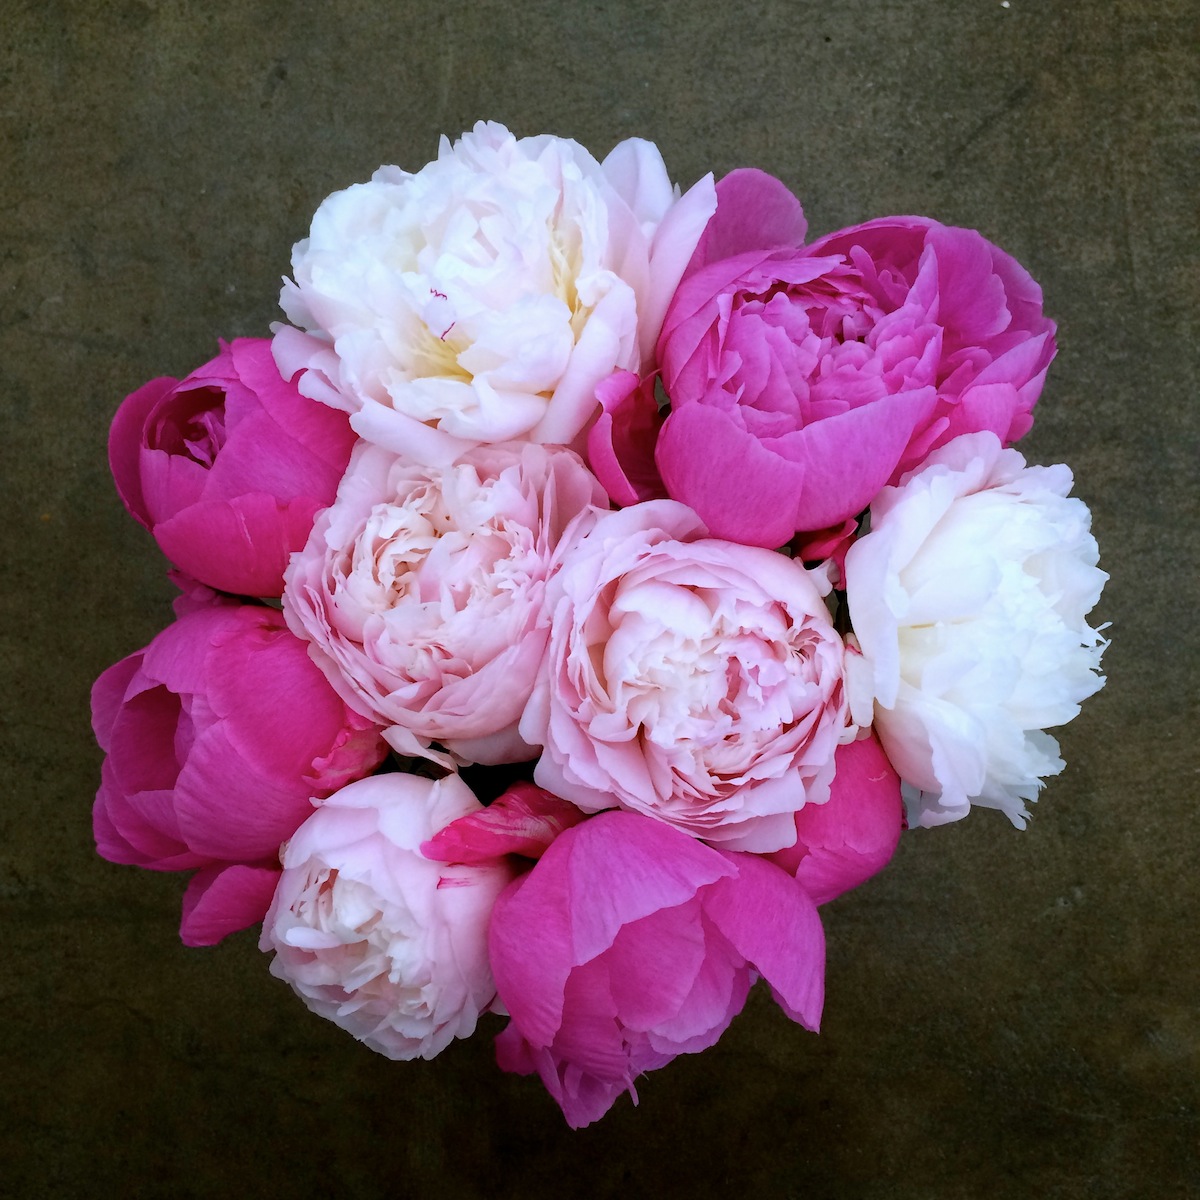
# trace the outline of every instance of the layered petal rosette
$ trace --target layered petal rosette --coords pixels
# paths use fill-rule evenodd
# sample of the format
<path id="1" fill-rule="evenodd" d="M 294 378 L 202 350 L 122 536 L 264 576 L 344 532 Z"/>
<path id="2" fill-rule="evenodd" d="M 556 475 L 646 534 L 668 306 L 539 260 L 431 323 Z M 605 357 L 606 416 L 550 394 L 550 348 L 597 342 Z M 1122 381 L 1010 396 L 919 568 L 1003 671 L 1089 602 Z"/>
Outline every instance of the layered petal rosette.
<path id="1" fill-rule="evenodd" d="M 795 811 L 828 798 L 836 745 L 847 724 L 842 675 L 843 648 L 812 575 L 782 554 L 712 539 L 690 508 L 666 499 L 582 519 L 549 587 L 551 622 L 548 661 L 519 726 L 527 743 L 545 746 L 534 773 L 537 784 L 593 813 L 615 805 L 650 815 L 691 834 L 735 849 L 767 852 L 795 842 Z"/>
<path id="2" fill-rule="evenodd" d="M 623 1091 L 636 1098 L 635 1076 L 714 1044 L 743 1006 L 754 979 L 764 976 L 785 1013 L 811 1030 L 818 1029 L 824 994 L 824 936 L 812 899 L 787 873 L 757 856 L 719 851 L 638 814 L 608 811 L 560 834 L 530 872 L 513 883 L 497 901 L 488 942 L 499 996 L 513 1020 L 497 1039 L 497 1058 L 503 1070 L 538 1074 L 574 1128 L 599 1120 Z"/>
<path id="3" fill-rule="evenodd" d="M 312 656 L 347 703 L 388 729 L 388 741 L 403 755 L 424 755 L 436 741 L 464 761 L 500 763 L 535 757 L 516 730 L 543 656 L 549 630 L 544 595 L 554 553 L 566 525 L 588 505 L 607 503 L 603 490 L 578 457 L 568 450 L 531 444 L 476 447 L 449 468 L 425 467 L 370 443 L 360 443 L 334 504 L 318 518 L 308 543 L 288 569 L 284 608 L 291 629 L 310 642 Z"/>
<path id="4" fill-rule="evenodd" d="M 960 433 L 988 430 L 1007 443 L 1025 434 L 1054 349 L 1053 323 L 1042 315 L 1040 290 L 1022 267 L 976 232 L 917 217 L 885 218 L 827 236 L 804 248 L 780 239 L 804 234 L 799 205 L 779 182 L 759 172 L 736 172 L 718 185 L 718 212 L 668 311 L 658 346 L 671 412 L 656 443 L 656 459 L 669 495 L 693 506 L 715 535 L 762 546 L 781 546 L 795 534 L 833 528 L 866 508 L 879 489 Z"/>
<path id="5" fill-rule="evenodd" d="M 108 860 L 162 870 L 201 868 L 185 901 L 184 941 L 210 942 L 263 916 L 278 848 L 311 812 L 311 798 L 323 796 L 374 770 L 387 751 L 377 727 L 344 704 L 307 656 L 305 645 L 286 630 L 281 613 L 266 607 L 218 605 L 183 616 L 140 651 L 106 670 L 92 691 L 93 726 L 106 756 L 93 814 L 97 851 Z M 219 879 L 231 862 L 242 868 Z"/>
<path id="6" fill-rule="evenodd" d="M 619 144 L 601 164 L 574 141 L 548 136 L 517 139 L 498 123 L 480 123 L 453 144 L 443 138 L 437 159 L 413 175 L 392 166 L 379 169 L 370 182 L 333 194 L 316 211 L 309 237 L 294 247 L 293 280 L 285 282 L 280 303 L 293 326 L 276 330 L 276 356 L 287 377 L 299 372 L 302 392 L 353 414 L 352 425 L 361 436 L 428 462 L 447 463 L 473 444 L 524 438 L 543 443 L 570 443 L 595 411 L 595 385 L 616 368 L 638 369 L 649 363 L 667 303 L 717 202 L 710 175 L 679 200 L 656 147 L 635 138 Z"/>
<path id="7" fill-rule="evenodd" d="M 283 872 L 263 927 L 260 949 L 275 952 L 270 971 L 290 984 L 307 1006 L 390 1059 L 432 1058 L 457 1037 L 468 1037 L 495 997 L 486 933 L 496 898 L 515 873 L 503 858 L 472 865 L 450 865 L 425 858 L 419 847 L 453 821 L 483 808 L 463 781 L 453 774 L 437 781 L 404 773 L 388 773 L 354 783 L 322 802 L 286 845 L 282 854 Z"/>
<path id="8" fill-rule="evenodd" d="M 1105 581 L 1085 504 L 1069 495 L 1073 479 L 1067 466 L 1028 467 L 1019 452 L 1003 449 L 994 433 L 958 437 L 898 486 L 885 489 L 870 507 L 870 532 L 851 547 L 846 559 L 848 604 L 860 654 L 847 654 L 847 673 L 854 719 L 873 726 L 905 786 L 909 824 L 928 826 L 960 819 L 974 803 L 1002 810 L 1020 827 L 1045 778 L 1063 769 L 1055 739 L 1043 730 L 1071 721 L 1083 700 L 1103 686 L 1099 663 L 1106 640 L 1084 619 L 1098 600 Z"/>
<path id="9" fill-rule="evenodd" d="M 332 501 L 356 439 L 345 415 L 311 401 L 279 376 L 268 339 L 243 338 L 223 346 L 217 357 L 182 380 L 164 377 L 150 382 L 126 398 L 113 419 L 109 443 L 110 464 L 118 492 L 132 516 L 153 533 L 165 555 L 195 579 L 213 588 L 242 596 L 279 597 L 289 556 L 306 542 L 316 512 Z"/>

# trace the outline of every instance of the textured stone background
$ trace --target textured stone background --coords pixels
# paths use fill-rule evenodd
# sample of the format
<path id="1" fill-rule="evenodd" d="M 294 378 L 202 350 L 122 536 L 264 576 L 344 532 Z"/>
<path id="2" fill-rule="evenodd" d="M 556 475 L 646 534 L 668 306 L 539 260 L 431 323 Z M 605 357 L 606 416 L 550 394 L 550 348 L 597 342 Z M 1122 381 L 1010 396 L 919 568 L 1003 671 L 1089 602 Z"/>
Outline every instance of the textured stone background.
<path id="1" fill-rule="evenodd" d="M 1197 809 L 1197 306 L 1196 3 L 957 0 L 608 2 L 360 0 L 315 5 L 270 0 L 0 0 L 0 454 L 3 458 L 3 735 L 0 1193 L 17 1196 L 295 1196 L 768 1195 L 804 1197 L 1171 1197 L 1200 1194 Z M 303 1010 L 244 934 L 209 952 L 183 949 L 175 934 L 183 879 L 107 865 L 92 853 L 89 812 L 101 758 L 87 727 L 87 689 L 102 668 L 144 644 L 168 621 L 171 590 L 155 545 L 123 512 L 106 473 L 105 430 L 121 397 L 155 374 L 186 374 L 228 336 L 266 333 L 291 248 L 322 196 L 391 161 L 415 169 L 450 135 L 487 115 L 523 133 L 570 134 L 601 155 L 627 134 L 654 138 L 680 181 L 750 163 L 778 174 L 802 195 L 814 233 L 899 211 L 975 226 L 1020 258 L 1043 284 L 1061 345 L 1025 454 L 1073 465 L 1112 577 L 1100 615 L 1112 623 L 1108 686 L 1061 735 L 1068 770 L 1049 785 L 1026 833 L 985 811 L 952 828 L 908 836 L 885 875 L 825 910 L 830 950 L 824 1032 L 806 1035 L 757 994 L 718 1047 L 646 1078 L 638 1110 L 623 1100 L 599 1126 L 571 1134 L 536 1082 L 497 1073 L 487 1031 L 431 1063 L 389 1064 Z"/>

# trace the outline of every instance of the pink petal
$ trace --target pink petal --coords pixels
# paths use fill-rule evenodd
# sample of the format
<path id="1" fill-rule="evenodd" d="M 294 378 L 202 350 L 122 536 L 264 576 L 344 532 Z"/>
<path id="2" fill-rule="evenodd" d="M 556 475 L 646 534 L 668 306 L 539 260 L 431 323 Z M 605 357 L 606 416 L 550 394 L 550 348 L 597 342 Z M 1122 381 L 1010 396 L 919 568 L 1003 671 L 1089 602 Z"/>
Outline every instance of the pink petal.
<path id="1" fill-rule="evenodd" d="M 175 747 L 176 733 L 182 714 L 180 697 L 163 686 L 154 686 L 130 696 L 123 705 L 112 726 L 109 747 L 110 759 L 122 790 L 129 793 L 150 789 L 170 789 L 175 785 L 180 769 L 180 762 Z"/>
<path id="2" fill-rule="evenodd" d="M 781 181 L 762 171 L 752 168 L 741 168 L 730 172 L 716 184 L 717 209 L 700 239 L 684 274 L 684 279 L 703 267 L 747 252 L 782 247 L 798 248 L 803 245 L 808 226 L 800 202 Z"/>
<path id="3" fill-rule="evenodd" d="M 824 995 L 825 946 L 823 930 L 816 906 L 802 887 L 778 866 L 752 855 L 723 852 L 726 859 L 737 866 L 737 878 L 718 881 L 704 895 L 704 911 L 743 957 L 766 979 L 782 1009 L 793 1019 L 815 1032 L 819 1027 Z"/>
<path id="4" fill-rule="evenodd" d="M 140 651 L 125 658 L 105 670 L 93 684 L 91 695 L 92 725 L 98 743 L 105 752 L 109 752 L 113 726 L 120 712 L 127 690 L 141 667 L 143 655 Z"/>
<path id="5" fill-rule="evenodd" d="M 675 1017 L 688 997 L 705 963 L 707 947 L 701 920 L 701 904 L 698 897 L 685 904 L 664 910 L 622 927 L 603 960 L 610 974 L 611 1018 L 614 1014 L 625 1027 L 640 1031 L 653 1030 Z"/>
<path id="6" fill-rule="evenodd" d="M 180 381 L 171 377 L 162 377 L 151 381 L 126 397 L 115 414 L 110 430 L 108 449 L 110 466 L 119 496 L 132 516 L 148 530 L 151 525 L 151 519 L 143 496 L 140 465 L 144 443 L 146 421 L 151 411 L 162 397 L 169 393 Z"/>
<path id="7" fill-rule="evenodd" d="M 735 954 L 727 939 L 701 910 L 700 923 L 709 949 L 687 995 L 674 1016 L 659 1023 L 648 1035 L 650 1045 L 663 1052 L 692 1053 L 705 1049 L 716 1043 L 734 1018 L 743 1008 L 754 978 L 743 959 Z"/>
<path id="8" fill-rule="evenodd" d="M 547 869 L 549 857 L 543 857 L 531 872 L 515 880 L 497 897 L 489 927 L 489 956 L 498 995 L 525 1039 L 538 1048 L 550 1047 L 562 1022 L 564 989 L 573 966 L 569 917 L 565 905 L 567 880 L 552 867 Z M 540 871 L 544 878 L 534 878 Z"/>
<path id="9" fill-rule="evenodd" d="M 229 722 L 222 721 L 201 733 L 193 745 L 175 787 L 175 802 L 181 835 L 192 850 L 209 858 L 237 861 L 253 860 L 276 855 L 282 842 L 291 837 L 312 811 L 309 792 L 297 778 L 276 778 L 253 769 L 230 740 Z"/>
<path id="10" fill-rule="evenodd" d="M 701 402 L 675 408 L 662 426 L 655 457 L 670 496 L 691 506 L 714 536 L 744 544 L 775 548 L 787 542 L 796 530 L 795 499 L 800 494 L 805 476 L 805 467 L 773 453 L 723 411 Z"/>
<path id="11" fill-rule="evenodd" d="M 107 760 L 102 767 L 102 782 L 93 807 L 93 832 L 98 854 L 110 861 L 160 870 L 182 870 L 206 865 L 207 859 L 191 852 L 180 840 L 173 810 L 174 793 L 170 791 L 146 792 L 127 795 L 116 785 Z"/>
<path id="12" fill-rule="evenodd" d="M 197 872 L 190 881 L 183 897 L 180 936 L 184 944 L 190 946 L 204 946 L 216 944 L 229 934 L 261 922 L 269 909 L 278 880 L 283 872 L 279 867 L 236 864 L 232 866 L 204 868 Z"/>
<path id="13" fill-rule="evenodd" d="M 1007 306 L 1004 281 L 992 271 L 992 246 L 976 230 L 935 225 L 928 230 L 927 243 L 936 252 L 938 269 L 939 321 L 951 335 L 953 345 L 978 345 L 1003 332 L 1010 324 L 1011 316 Z"/>
<path id="14" fill-rule="evenodd" d="M 485 808 L 457 819 L 421 846 L 421 853 L 428 859 L 454 863 L 480 863 L 512 853 L 537 860 L 561 833 L 584 819 L 584 814 L 575 806 L 530 783 L 517 783 Z"/>
<path id="15" fill-rule="evenodd" d="M 252 597 L 277 597 L 283 593 L 283 574 L 293 551 L 304 547 L 319 505 L 307 496 L 286 503 L 266 494 L 253 492 L 229 501 L 200 502 L 189 506 L 153 529 L 161 549 L 174 563 L 201 582 L 219 590 Z"/>
<path id="16" fill-rule="evenodd" d="M 572 836 L 567 881 L 574 962 L 584 963 L 609 948 L 623 927 L 646 916 L 686 903 L 700 888 L 736 873 L 719 852 L 661 822 L 628 811 L 606 811 L 568 831 L 554 846 Z"/>
<path id="17" fill-rule="evenodd" d="M 818 904 L 823 904 L 864 882 L 883 868 L 894 854 L 903 826 L 900 779 L 875 735 L 839 746 L 836 755 L 836 770 L 828 801 L 822 805 L 807 805 L 796 814 L 797 843 L 768 857 L 771 861 L 795 876 Z"/>
<path id="18" fill-rule="evenodd" d="M 596 392 L 603 410 L 588 434 L 587 449 L 589 464 L 612 500 L 620 506 L 627 506 L 644 500 L 665 498 L 667 494 L 654 459 L 655 445 L 664 419 L 659 411 L 654 392 L 656 376 L 652 375 L 640 382 L 633 372 L 617 371 L 600 382 Z"/>

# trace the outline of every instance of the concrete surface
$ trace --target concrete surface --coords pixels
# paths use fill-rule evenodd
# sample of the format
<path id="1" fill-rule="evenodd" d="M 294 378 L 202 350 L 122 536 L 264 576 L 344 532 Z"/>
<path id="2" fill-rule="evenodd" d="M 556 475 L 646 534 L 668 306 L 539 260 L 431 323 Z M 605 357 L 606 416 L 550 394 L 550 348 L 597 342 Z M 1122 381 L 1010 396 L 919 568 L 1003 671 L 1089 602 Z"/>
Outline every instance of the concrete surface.
<path id="1" fill-rule="evenodd" d="M 1196 3 L 965 0 L 608 2 L 353 0 L 338 3 L 0 0 L 0 455 L 3 459 L 3 779 L 0 885 L 5 970 L 0 978 L 0 1193 L 15 1196 L 436 1196 L 1153 1197 L 1200 1195 L 1197 808 L 1197 233 Z M 598 1127 L 572 1134 L 537 1082 L 498 1074 L 486 1032 L 430 1063 L 389 1064 L 307 1012 L 268 972 L 249 932 L 209 951 L 186 950 L 175 937 L 183 879 L 108 865 L 93 854 L 89 814 L 101 759 L 86 722 L 90 681 L 165 625 L 171 591 L 155 544 L 123 513 L 106 471 L 107 422 L 124 394 L 155 374 L 183 374 L 212 355 L 218 337 L 266 333 L 291 248 L 321 197 L 389 161 L 417 168 L 451 135 L 487 115 L 521 132 L 571 134 L 600 154 L 627 134 L 655 138 L 678 180 L 749 163 L 777 173 L 802 195 L 814 233 L 897 211 L 976 226 L 1023 261 L 1043 284 L 1061 343 L 1025 454 L 1073 465 L 1111 576 L 1101 615 L 1112 623 L 1107 687 L 1061 735 L 1068 770 L 1048 786 L 1026 833 L 985 811 L 952 828 L 908 836 L 886 875 L 825 910 L 830 950 L 824 1032 L 806 1035 L 758 994 L 717 1048 L 645 1079 L 639 1110 L 622 1101 Z"/>

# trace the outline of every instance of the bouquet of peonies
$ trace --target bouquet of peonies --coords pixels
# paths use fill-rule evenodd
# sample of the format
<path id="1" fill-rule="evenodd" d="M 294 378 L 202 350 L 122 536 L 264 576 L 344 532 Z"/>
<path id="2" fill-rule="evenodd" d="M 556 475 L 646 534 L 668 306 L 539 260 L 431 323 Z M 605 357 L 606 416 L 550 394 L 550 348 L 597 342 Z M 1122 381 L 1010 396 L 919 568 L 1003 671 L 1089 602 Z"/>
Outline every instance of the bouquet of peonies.
<path id="1" fill-rule="evenodd" d="M 175 565 L 177 619 L 145 648 L 105 671 L 93 690 L 94 731 L 107 756 L 93 813 L 97 850 L 111 862 L 194 872 L 183 897 L 182 940 L 202 946 L 261 921 L 261 949 L 309 1006 L 389 1058 L 433 1057 L 489 1011 L 509 1016 L 496 1047 L 502 1069 L 539 1075 L 573 1127 L 596 1121 L 643 1072 L 716 1043 L 761 976 L 788 1017 L 816 1031 L 823 1003 L 824 940 L 817 907 L 881 870 L 906 826 L 942 825 L 983 804 L 1022 826 L 1044 780 L 1064 767 L 1052 735 L 1099 686 L 1103 637 L 1085 621 L 1106 579 L 1068 468 L 1030 466 L 1010 445 L 1027 431 L 1056 343 L 1036 283 L 981 234 L 916 217 L 883 218 L 808 242 L 801 205 L 778 180 L 752 169 L 679 193 L 652 143 L 629 139 L 600 163 L 575 142 L 481 123 L 414 175 L 391 166 L 323 202 L 294 254 L 273 339 L 237 339 L 186 379 L 157 378 L 129 396 L 113 420 L 109 456 L 120 497 Z"/>

